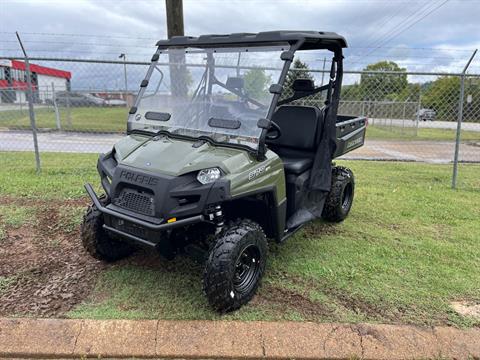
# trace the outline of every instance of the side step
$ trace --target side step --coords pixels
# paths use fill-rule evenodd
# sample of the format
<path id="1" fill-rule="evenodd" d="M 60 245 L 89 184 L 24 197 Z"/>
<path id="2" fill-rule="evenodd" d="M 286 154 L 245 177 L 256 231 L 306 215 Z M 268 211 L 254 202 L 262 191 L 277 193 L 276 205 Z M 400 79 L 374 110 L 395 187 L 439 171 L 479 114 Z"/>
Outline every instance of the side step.
<path id="1" fill-rule="evenodd" d="M 280 241 L 280 243 L 282 243 L 297 232 L 304 227 L 305 224 L 303 224 L 291 229 L 287 229 Z"/>

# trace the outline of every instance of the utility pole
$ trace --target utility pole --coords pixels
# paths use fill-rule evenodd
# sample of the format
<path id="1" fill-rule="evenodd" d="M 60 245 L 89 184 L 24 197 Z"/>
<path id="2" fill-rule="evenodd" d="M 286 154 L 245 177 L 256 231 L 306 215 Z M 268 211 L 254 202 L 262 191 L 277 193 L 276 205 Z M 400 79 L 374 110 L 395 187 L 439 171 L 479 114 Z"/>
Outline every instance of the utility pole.
<path id="1" fill-rule="evenodd" d="M 166 0 L 166 8 L 167 28 L 167 32 L 168 38 L 175 36 L 184 36 L 184 31 L 183 8 L 183 0 Z"/>
<path id="2" fill-rule="evenodd" d="M 187 96 L 188 90 L 186 82 L 186 74 L 187 70 L 185 64 L 185 53 L 180 51 L 174 52 L 175 51 L 169 52 L 168 57 L 169 55 L 171 87 L 172 96 L 176 98 L 184 98 Z M 175 36 L 184 36 L 183 5 L 183 0 L 165 0 L 166 8 L 167 34 L 169 39 Z"/>

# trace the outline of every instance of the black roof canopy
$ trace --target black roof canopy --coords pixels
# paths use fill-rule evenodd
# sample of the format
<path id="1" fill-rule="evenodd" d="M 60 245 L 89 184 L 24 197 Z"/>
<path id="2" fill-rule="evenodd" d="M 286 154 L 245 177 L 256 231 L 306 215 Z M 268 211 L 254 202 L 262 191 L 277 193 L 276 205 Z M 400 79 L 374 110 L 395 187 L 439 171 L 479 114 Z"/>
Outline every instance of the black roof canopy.
<path id="1" fill-rule="evenodd" d="M 303 40 L 304 42 L 298 50 L 308 50 L 329 48 L 338 46 L 344 48 L 348 46 L 344 37 L 333 32 L 303 31 L 267 31 L 269 32 L 249 33 L 237 33 L 218 35 L 213 34 L 209 35 L 202 35 L 198 37 L 182 36 L 175 36 L 168 40 L 161 40 L 157 42 L 157 46 L 166 47 L 201 47 L 244 46 L 258 46 L 285 43 L 293 44 Z"/>

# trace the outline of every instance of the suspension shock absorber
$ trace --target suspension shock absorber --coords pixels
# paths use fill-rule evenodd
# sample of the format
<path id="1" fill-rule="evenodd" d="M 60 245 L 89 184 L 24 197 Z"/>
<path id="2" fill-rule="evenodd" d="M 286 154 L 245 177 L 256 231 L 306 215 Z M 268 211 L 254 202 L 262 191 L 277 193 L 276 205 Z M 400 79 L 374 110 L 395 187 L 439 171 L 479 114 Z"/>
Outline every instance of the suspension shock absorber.
<path id="1" fill-rule="evenodd" d="M 215 205 L 209 210 L 207 214 L 209 221 L 216 225 L 215 234 L 217 234 L 222 230 L 224 223 L 223 209 L 222 209 L 221 205 Z"/>

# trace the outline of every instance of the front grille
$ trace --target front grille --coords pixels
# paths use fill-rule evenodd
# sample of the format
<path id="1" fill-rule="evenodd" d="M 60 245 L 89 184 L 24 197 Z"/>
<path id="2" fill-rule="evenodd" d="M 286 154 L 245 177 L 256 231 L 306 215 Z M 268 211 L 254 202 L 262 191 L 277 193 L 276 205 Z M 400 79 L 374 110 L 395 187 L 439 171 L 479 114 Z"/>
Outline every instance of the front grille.
<path id="1" fill-rule="evenodd" d="M 154 199 L 152 194 L 141 192 L 134 189 L 125 188 L 121 190 L 121 191 L 118 197 L 115 199 L 114 204 L 125 209 L 127 209 L 137 213 L 139 213 L 150 216 L 155 216 Z"/>

